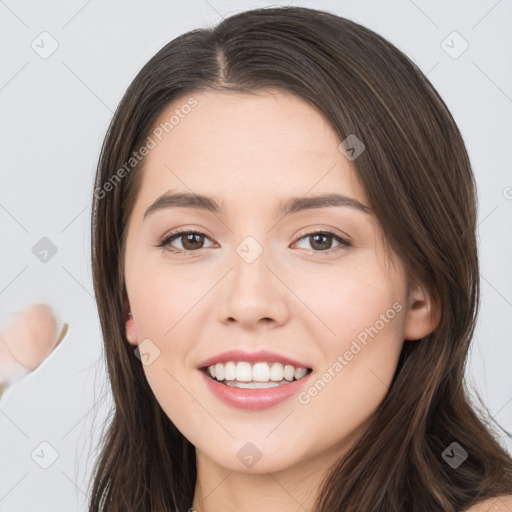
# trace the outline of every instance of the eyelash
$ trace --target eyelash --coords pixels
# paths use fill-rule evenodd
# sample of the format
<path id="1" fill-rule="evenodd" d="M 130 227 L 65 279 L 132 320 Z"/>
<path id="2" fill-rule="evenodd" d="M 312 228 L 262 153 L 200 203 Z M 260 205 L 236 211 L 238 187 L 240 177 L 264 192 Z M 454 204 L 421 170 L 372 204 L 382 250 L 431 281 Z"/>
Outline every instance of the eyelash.
<path id="1" fill-rule="evenodd" d="M 317 251 L 312 249 L 307 251 L 319 256 L 326 255 L 336 252 L 343 249 L 352 247 L 352 243 L 338 235 L 328 230 L 315 230 L 299 237 L 294 243 L 303 239 L 319 234 L 331 237 L 340 243 L 340 246 L 321 251 Z M 175 254 L 190 255 L 199 252 L 202 248 L 192 251 L 166 247 L 174 240 L 189 234 L 201 235 L 209 238 L 202 232 L 191 230 L 178 230 L 163 238 L 157 246 L 165 251 L 167 251 Z"/>

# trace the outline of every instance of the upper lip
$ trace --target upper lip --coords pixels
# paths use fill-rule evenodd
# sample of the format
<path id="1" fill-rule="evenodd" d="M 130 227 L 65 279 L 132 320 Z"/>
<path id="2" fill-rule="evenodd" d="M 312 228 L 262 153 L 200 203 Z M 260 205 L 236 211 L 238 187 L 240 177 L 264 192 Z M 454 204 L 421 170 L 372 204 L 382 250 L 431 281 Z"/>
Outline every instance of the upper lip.
<path id="1" fill-rule="evenodd" d="M 254 352 L 249 352 L 238 349 L 234 349 L 213 356 L 199 363 L 197 367 L 200 368 L 207 367 L 219 363 L 232 361 L 236 362 L 241 361 L 245 361 L 250 363 L 263 362 L 277 362 L 292 365 L 296 368 L 310 368 L 309 365 L 280 354 L 266 350 L 261 350 Z"/>

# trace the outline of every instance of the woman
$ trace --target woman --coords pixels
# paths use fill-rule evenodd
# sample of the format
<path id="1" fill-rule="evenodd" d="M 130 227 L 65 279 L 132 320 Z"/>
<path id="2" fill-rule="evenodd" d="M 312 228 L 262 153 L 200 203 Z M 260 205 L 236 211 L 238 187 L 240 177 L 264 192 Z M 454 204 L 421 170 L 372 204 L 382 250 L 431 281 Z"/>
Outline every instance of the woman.
<path id="1" fill-rule="evenodd" d="M 145 65 L 128 89 L 112 121 L 103 146 L 95 184 L 92 226 L 93 276 L 115 406 L 94 475 L 90 510 L 231 510 L 384 511 L 472 511 L 511 506 L 512 460 L 474 409 L 463 384 L 464 367 L 478 309 L 479 273 L 475 232 L 477 212 L 475 182 L 462 138 L 444 102 L 418 68 L 389 42 L 354 22 L 317 10 L 291 7 L 248 11 L 227 18 L 214 28 L 191 31 L 170 42 Z"/>

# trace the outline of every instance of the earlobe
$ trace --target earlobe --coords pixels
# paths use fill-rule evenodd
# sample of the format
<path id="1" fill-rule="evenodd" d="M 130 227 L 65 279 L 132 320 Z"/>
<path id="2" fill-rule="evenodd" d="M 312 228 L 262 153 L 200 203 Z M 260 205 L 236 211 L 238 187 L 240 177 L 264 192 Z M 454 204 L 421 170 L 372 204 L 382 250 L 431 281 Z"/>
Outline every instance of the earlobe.
<path id="1" fill-rule="evenodd" d="M 409 340 L 419 340 L 431 334 L 438 326 L 440 322 L 440 311 L 434 304 L 430 296 L 423 287 L 419 287 L 410 293 L 409 300 L 404 329 L 403 338 Z"/>
<path id="2" fill-rule="evenodd" d="M 126 321 L 126 337 L 129 342 L 134 345 L 138 345 L 138 338 L 137 331 L 134 319 L 130 309 L 127 314 L 128 319 Z"/>

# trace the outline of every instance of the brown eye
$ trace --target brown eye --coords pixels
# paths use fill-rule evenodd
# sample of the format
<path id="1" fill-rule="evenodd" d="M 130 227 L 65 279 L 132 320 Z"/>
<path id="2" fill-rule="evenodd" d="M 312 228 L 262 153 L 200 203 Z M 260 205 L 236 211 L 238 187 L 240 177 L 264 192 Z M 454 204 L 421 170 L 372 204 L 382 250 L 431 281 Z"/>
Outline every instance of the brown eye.
<path id="1" fill-rule="evenodd" d="M 322 234 L 309 235 L 311 245 L 313 249 L 318 250 L 326 250 L 331 248 L 333 240 L 333 237 L 328 235 Z"/>
<path id="2" fill-rule="evenodd" d="M 192 250 L 202 248 L 204 241 L 204 236 L 196 233 L 181 235 L 180 237 L 182 240 L 182 244 L 185 250 Z"/>
<path id="3" fill-rule="evenodd" d="M 333 252 L 344 247 L 348 248 L 352 245 L 349 241 L 329 231 L 319 231 L 317 232 L 309 233 L 299 239 L 299 242 L 303 240 L 308 240 L 311 248 L 310 251 L 317 252 Z M 333 247 L 333 243 L 334 239 L 339 245 Z"/>
<path id="4" fill-rule="evenodd" d="M 162 240 L 159 246 L 169 251 L 178 253 L 183 252 L 196 252 L 204 247 L 205 240 L 210 240 L 207 236 L 202 233 L 194 231 L 182 231 L 174 233 Z M 180 243 L 178 246 L 172 244 L 174 242 Z"/>

